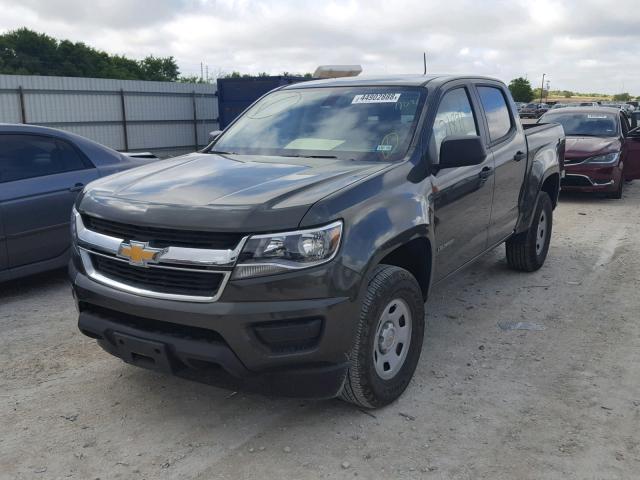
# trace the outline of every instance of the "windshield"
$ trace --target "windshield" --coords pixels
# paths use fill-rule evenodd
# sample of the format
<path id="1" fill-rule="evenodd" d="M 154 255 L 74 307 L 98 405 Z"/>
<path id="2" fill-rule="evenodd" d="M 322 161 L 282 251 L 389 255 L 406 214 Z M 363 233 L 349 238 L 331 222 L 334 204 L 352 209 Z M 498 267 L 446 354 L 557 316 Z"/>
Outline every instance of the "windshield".
<path id="1" fill-rule="evenodd" d="M 618 134 L 617 121 L 614 115 L 603 113 L 555 113 L 541 116 L 540 123 L 545 123 L 554 122 L 562 125 L 567 136 L 581 136 L 614 137 Z"/>
<path id="2" fill-rule="evenodd" d="M 414 87 L 341 87 L 337 88 L 304 88 L 292 90 L 281 90 L 267 95 L 242 115 L 210 148 L 209 152 L 222 152 L 255 155 L 302 156 L 348 159 L 393 161 L 403 157 L 410 144 L 426 94 L 426 89 Z"/>

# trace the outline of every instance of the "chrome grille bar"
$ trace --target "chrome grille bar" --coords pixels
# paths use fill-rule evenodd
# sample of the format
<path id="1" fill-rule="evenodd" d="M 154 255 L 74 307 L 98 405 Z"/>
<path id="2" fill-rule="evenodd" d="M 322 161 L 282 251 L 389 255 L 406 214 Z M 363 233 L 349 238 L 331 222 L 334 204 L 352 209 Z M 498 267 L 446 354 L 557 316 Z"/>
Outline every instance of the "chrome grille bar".
<path id="1" fill-rule="evenodd" d="M 161 264 L 174 264 L 200 266 L 213 266 L 230 268 L 234 266 L 243 247 L 248 237 L 243 237 L 234 249 L 220 250 L 180 247 L 169 246 L 157 261 Z M 79 213 L 75 212 L 76 228 L 78 238 L 80 245 L 106 253 L 117 255 L 121 244 L 126 240 L 119 238 L 113 237 L 89 230 L 85 226 Z"/>
<path id="2" fill-rule="evenodd" d="M 96 269 L 90 255 L 98 255 L 129 264 L 117 256 L 121 246 L 127 239 L 117 238 L 90 230 L 86 228 L 80 214 L 74 208 L 74 216 L 78 247 L 83 265 L 89 277 L 98 282 L 116 289 L 141 296 L 169 300 L 196 302 L 215 302 L 220 298 L 231 275 L 231 270 L 237 260 L 248 237 L 243 237 L 234 249 L 219 250 L 168 246 L 163 250 L 156 263 L 146 265 L 150 270 L 157 269 L 164 269 L 205 273 L 217 273 L 223 276 L 218 288 L 211 296 L 178 294 L 154 291 L 125 283 L 105 275 Z"/>

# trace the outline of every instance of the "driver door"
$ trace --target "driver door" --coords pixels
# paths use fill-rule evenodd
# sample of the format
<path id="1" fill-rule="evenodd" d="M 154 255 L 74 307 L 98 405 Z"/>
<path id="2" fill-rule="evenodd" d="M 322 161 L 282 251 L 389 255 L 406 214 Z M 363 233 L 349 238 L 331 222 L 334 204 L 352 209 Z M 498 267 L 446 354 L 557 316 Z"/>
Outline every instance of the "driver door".
<path id="1" fill-rule="evenodd" d="M 435 276 L 437 282 L 485 251 L 487 247 L 494 183 L 494 168 L 493 155 L 489 154 L 485 162 L 479 165 L 440 169 L 433 177 L 436 249 Z M 485 138 L 482 123 L 478 121 L 479 107 L 467 84 L 453 84 L 442 97 L 435 119 L 431 138 L 430 151 L 432 162 L 439 157 L 440 144 L 447 136 L 458 135 L 479 135 Z"/>
<path id="2" fill-rule="evenodd" d="M 624 179 L 629 180 L 640 179 L 640 131 L 636 130 L 629 134 L 629 126 L 625 116 L 621 115 L 622 130 L 624 135 L 622 156 L 624 164 Z"/>
<path id="3" fill-rule="evenodd" d="M 624 161 L 624 176 L 626 180 L 640 179 L 640 135 L 624 138 L 626 154 Z"/>

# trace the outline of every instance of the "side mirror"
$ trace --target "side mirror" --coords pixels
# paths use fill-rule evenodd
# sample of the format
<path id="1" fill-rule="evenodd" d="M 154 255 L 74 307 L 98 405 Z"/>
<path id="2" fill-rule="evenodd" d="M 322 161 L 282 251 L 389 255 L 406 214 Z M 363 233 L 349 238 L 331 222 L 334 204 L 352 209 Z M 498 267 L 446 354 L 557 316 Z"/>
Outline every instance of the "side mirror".
<path id="1" fill-rule="evenodd" d="M 482 139 L 478 136 L 448 136 L 443 141 L 440 148 L 439 165 L 439 169 L 478 165 L 484 162 L 487 156 L 486 148 Z"/>
<path id="2" fill-rule="evenodd" d="M 208 139 L 209 143 L 213 142 L 215 140 L 219 137 L 222 132 L 221 130 L 214 130 L 209 133 Z"/>

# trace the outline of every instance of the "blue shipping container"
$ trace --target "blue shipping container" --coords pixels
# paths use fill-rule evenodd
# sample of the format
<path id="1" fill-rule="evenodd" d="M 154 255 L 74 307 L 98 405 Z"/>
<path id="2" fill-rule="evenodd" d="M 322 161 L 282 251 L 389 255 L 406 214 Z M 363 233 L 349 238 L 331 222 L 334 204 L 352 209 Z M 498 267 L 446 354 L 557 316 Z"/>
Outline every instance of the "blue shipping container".
<path id="1" fill-rule="evenodd" d="M 217 88 L 219 115 L 219 121 L 220 129 L 224 129 L 239 115 L 256 100 L 266 93 L 278 87 L 312 79 L 301 77 L 270 76 L 266 77 L 226 78 L 217 79 Z"/>

